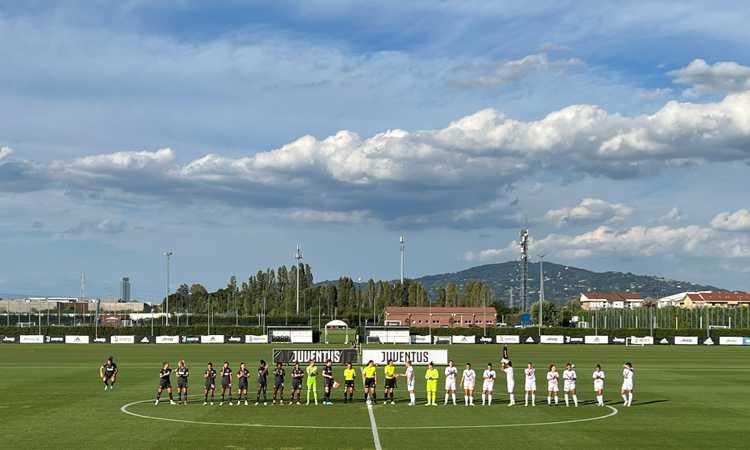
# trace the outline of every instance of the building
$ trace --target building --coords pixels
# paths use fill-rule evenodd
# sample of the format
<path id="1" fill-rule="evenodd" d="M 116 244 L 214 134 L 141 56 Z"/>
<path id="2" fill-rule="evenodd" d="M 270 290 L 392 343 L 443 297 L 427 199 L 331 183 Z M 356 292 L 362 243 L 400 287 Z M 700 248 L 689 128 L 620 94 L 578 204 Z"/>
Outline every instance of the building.
<path id="1" fill-rule="evenodd" d="M 603 292 L 593 291 L 580 294 L 580 301 L 582 309 L 586 310 L 607 309 L 630 309 L 642 306 L 644 301 L 642 297 L 639 293 L 629 292 Z"/>
<path id="2" fill-rule="evenodd" d="M 386 307 L 384 312 L 386 325 L 394 326 L 429 327 L 438 328 L 495 327 L 497 314 L 493 307 Z"/>
<path id="3" fill-rule="evenodd" d="M 101 314 L 110 313 L 141 313 L 145 311 L 145 304 L 141 302 L 130 302 L 126 303 L 114 301 L 110 301 L 102 300 L 99 305 L 99 310 Z"/>
<path id="4" fill-rule="evenodd" d="M 742 306 L 750 306 L 750 293 L 744 292 L 687 292 L 678 300 L 673 302 L 673 306 L 689 309 L 708 307 L 731 308 Z"/>
<path id="5" fill-rule="evenodd" d="M 121 290 L 121 300 L 124 302 L 130 302 L 131 298 L 131 285 L 129 277 L 123 277 L 122 279 Z"/>
<path id="6" fill-rule="evenodd" d="M 687 295 L 694 295 L 710 293 L 713 291 L 685 291 L 660 298 L 657 300 L 657 304 L 658 308 L 673 307 L 681 307 L 682 302 Z"/>

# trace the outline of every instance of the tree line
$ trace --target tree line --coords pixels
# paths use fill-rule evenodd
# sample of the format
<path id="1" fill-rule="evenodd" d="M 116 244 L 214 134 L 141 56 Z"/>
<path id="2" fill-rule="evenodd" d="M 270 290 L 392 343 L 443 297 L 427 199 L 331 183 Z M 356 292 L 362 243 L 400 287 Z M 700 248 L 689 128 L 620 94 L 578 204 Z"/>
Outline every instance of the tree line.
<path id="1" fill-rule="evenodd" d="M 448 283 L 431 296 L 422 284 L 414 280 L 405 280 L 404 283 L 372 279 L 357 284 L 352 278 L 344 276 L 333 282 L 315 284 L 312 269 L 307 263 L 260 271 L 241 282 L 233 275 L 226 286 L 210 293 L 201 283 L 183 284 L 173 293 L 169 295 L 170 312 L 197 315 L 239 316 L 243 317 L 264 316 L 275 320 L 283 318 L 291 323 L 315 323 L 319 315 L 322 320 L 341 319 L 354 323 L 368 321 L 381 323 L 383 309 L 388 306 L 464 306 L 468 307 L 493 306 L 501 313 L 507 310 L 504 304 L 496 298 L 494 289 L 479 281 L 470 281 L 462 286 Z M 298 269 L 300 292 L 300 315 L 296 315 L 296 287 Z"/>

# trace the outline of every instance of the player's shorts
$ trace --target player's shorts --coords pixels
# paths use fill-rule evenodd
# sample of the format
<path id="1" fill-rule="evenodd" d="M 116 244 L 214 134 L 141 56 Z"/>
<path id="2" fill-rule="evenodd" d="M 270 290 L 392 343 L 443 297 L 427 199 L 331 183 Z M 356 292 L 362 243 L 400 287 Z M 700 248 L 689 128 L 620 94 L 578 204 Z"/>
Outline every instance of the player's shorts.
<path id="1" fill-rule="evenodd" d="M 259 389 L 266 389 L 267 387 L 267 381 L 259 381 L 257 384 Z"/>
<path id="2" fill-rule="evenodd" d="M 375 379 L 376 378 L 365 378 L 365 387 L 368 388 L 373 388 L 376 386 Z"/>
<path id="3" fill-rule="evenodd" d="M 238 389 L 245 390 L 249 389 L 248 388 L 248 384 L 247 380 L 240 379 L 238 382 L 238 386 L 237 384 Z"/>
<path id="4" fill-rule="evenodd" d="M 551 392 L 559 392 L 559 384 L 557 383 L 548 383 L 548 391 Z"/>
<path id="5" fill-rule="evenodd" d="M 485 391 L 492 392 L 494 388 L 494 382 L 490 381 L 483 381 L 483 391 Z"/>
<path id="6" fill-rule="evenodd" d="M 103 378 L 104 382 L 114 382 L 115 377 L 114 373 L 113 375 L 105 375 Z"/>
<path id="7" fill-rule="evenodd" d="M 277 380 L 274 385 L 274 389 L 277 390 L 283 389 L 284 385 L 283 381 L 279 382 Z"/>
<path id="8" fill-rule="evenodd" d="M 312 387 L 317 386 L 317 379 L 315 378 L 309 377 L 306 382 L 306 384 L 308 388 Z"/>
<path id="9" fill-rule="evenodd" d="M 536 382 L 534 381 L 525 381 L 525 391 L 536 391 Z"/>
<path id="10" fill-rule="evenodd" d="M 188 380 L 185 378 L 178 378 L 177 383 L 178 388 L 187 388 L 188 386 Z"/>
<path id="11" fill-rule="evenodd" d="M 513 382 L 506 382 L 507 390 L 508 393 L 513 393 L 515 388 L 515 383 Z"/>
<path id="12" fill-rule="evenodd" d="M 415 379 L 411 379 L 413 380 L 407 382 L 407 390 L 410 391 L 414 391 L 415 389 Z"/>
<path id="13" fill-rule="evenodd" d="M 355 381 L 353 380 L 345 380 L 345 386 L 348 388 L 354 388 L 355 386 Z"/>
<path id="14" fill-rule="evenodd" d="M 596 391 L 603 390 L 604 388 L 604 381 L 602 380 L 595 380 L 593 384 L 595 392 Z"/>
<path id="15" fill-rule="evenodd" d="M 465 382 L 463 385 L 463 389 L 466 390 L 474 390 L 475 386 L 475 383 L 471 382 Z"/>
<path id="16" fill-rule="evenodd" d="M 385 381 L 385 388 L 392 389 L 397 387 L 397 385 L 396 378 L 386 378 Z"/>
<path id="17" fill-rule="evenodd" d="M 456 389 L 456 383 L 455 379 L 450 380 L 446 379 L 445 384 L 445 390 L 455 391 Z"/>
<path id="18" fill-rule="evenodd" d="M 231 386 L 231 382 L 227 380 L 224 380 L 222 379 L 221 385 L 223 389 L 230 388 Z"/>
<path id="19" fill-rule="evenodd" d="M 206 390 L 215 390 L 215 382 L 206 382 L 204 386 Z"/>
<path id="20" fill-rule="evenodd" d="M 429 392 L 436 392 L 438 383 L 437 380 L 431 380 L 426 382 L 426 390 Z"/>
<path id="21" fill-rule="evenodd" d="M 332 388 L 335 382 L 333 378 L 326 378 L 324 381 L 324 385 L 327 387 Z"/>
<path id="22" fill-rule="evenodd" d="M 625 381 L 627 382 L 623 382 L 622 386 L 622 390 L 632 391 L 633 389 L 633 383 L 631 382 Z"/>
<path id="23" fill-rule="evenodd" d="M 565 392 L 569 391 L 577 389 L 576 388 L 576 383 L 573 381 L 565 381 L 564 384 L 564 390 Z"/>
<path id="24" fill-rule="evenodd" d="M 295 390 L 301 390 L 302 386 L 302 381 L 298 379 L 294 379 L 292 383 L 292 389 Z"/>
<path id="25" fill-rule="evenodd" d="M 171 384 L 170 380 L 160 379 L 160 389 L 164 389 L 171 388 Z"/>

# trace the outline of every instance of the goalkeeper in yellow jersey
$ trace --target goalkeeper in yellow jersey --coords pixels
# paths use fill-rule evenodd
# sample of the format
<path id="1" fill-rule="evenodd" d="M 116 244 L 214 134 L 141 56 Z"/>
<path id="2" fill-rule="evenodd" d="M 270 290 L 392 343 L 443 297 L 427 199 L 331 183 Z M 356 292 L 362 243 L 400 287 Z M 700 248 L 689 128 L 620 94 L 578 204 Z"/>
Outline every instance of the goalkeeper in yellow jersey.
<path id="1" fill-rule="evenodd" d="M 312 392 L 314 399 L 315 405 L 318 405 L 317 390 L 317 381 L 318 369 L 315 363 L 314 359 L 311 359 L 308 366 L 306 368 L 307 382 L 307 390 L 306 394 L 307 400 L 306 405 L 310 405 L 310 396 Z"/>
<path id="2" fill-rule="evenodd" d="M 427 369 L 425 373 L 426 386 L 427 400 L 426 406 L 437 406 L 436 400 L 437 392 L 437 388 L 439 376 L 439 373 L 432 362 L 430 362 Z"/>

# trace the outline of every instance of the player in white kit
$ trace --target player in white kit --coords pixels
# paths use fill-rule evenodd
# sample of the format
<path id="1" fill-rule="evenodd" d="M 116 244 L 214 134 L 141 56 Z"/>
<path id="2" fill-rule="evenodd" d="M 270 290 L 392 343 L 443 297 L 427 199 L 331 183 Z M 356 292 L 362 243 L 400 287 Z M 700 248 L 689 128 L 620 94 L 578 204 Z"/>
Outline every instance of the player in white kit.
<path id="1" fill-rule="evenodd" d="M 408 406 L 415 406 L 415 378 L 414 369 L 410 360 L 405 361 L 406 369 L 404 375 L 406 378 L 407 384 L 407 388 L 409 395 L 410 402 L 409 402 Z"/>
<path id="2" fill-rule="evenodd" d="M 451 397 L 453 405 L 456 405 L 456 380 L 458 371 L 454 364 L 454 360 L 449 360 L 448 365 L 445 369 L 444 373 L 445 375 L 445 392 L 444 405 L 448 405 L 449 397 Z"/>
<path id="3" fill-rule="evenodd" d="M 577 376 L 572 363 L 566 363 L 566 368 L 563 373 L 564 387 L 564 397 L 566 406 L 569 406 L 569 394 L 572 395 L 574 406 L 578 408 L 578 401 L 576 391 L 576 382 Z"/>
<path id="4" fill-rule="evenodd" d="M 461 383 L 464 390 L 464 394 L 465 406 L 474 406 L 473 400 L 473 396 L 475 384 L 476 374 L 471 365 L 468 361 L 465 365 L 465 368 L 462 373 Z"/>
<path id="5" fill-rule="evenodd" d="M 593 384 L 597 402 L 597 406 L 604 406 L 603 394 L 604 386 L 605 374 L 600 365 L 597 364 L 593 373 Z"/>
<path id="6" fill-rule="evenodd" d="M 483 373 L 482 401 L 482 405 L 484 406 L 486 400 L 487 405 L 491 405 L 492 401 L 492 394 L 496 377 L 496 373 L 493 369 L 491 363 L 488 363 L 487 367 Z"/>
<path id="7" fill-rule="evenodd" d="M 526 369 L 524 370 L 525 380 L 525 406 L 528 406 L 529 402 L 529 396 L 531 396 L 532 406 L 535 406 L 536 379 L 535 374 L 535 369 L 533 363 L 529 362 Z"/>
<path id="8" fill-rule="evenodd" d="M 550 364 L 547 376 L 548 389 L 547 404 L 551 406 L 551 400 L 554 395 L 555 406 L 559 403 L 559 374 L 557 371 L 555 364 Z"/>
<path id="9" fill-rule="evenodd" d="M 634 384 L 634 371 L 630 362 L 625 362 L 623 370 L 623 382 L 621 390 L 621 394 L 624 401 L 624 406 L 629 407 L 632 405 L 633 394 Z"/>
<path id="10" fill-rule="evenodd" d="M 503 370 L 506 375 L 506 379 L 507 391 L 509 396 L 509 400 L 508 407 L 515 405 L 514 391 L 515 385 L 514 378 L 514 374 L 512 365 L 512 361 L 508 360 L 503 366 Z"/>

